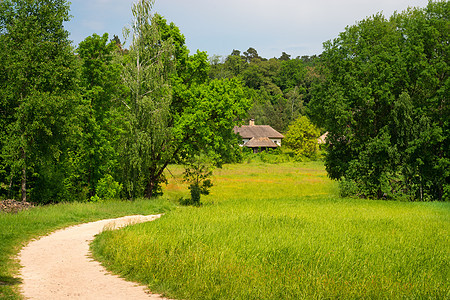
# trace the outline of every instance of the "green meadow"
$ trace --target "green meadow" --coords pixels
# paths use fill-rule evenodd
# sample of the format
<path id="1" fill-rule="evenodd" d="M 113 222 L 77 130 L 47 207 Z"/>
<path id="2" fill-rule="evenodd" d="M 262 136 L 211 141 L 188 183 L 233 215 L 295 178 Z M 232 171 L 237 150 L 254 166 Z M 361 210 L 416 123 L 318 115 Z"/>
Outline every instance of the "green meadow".
<path id="1" fill-rule="evenodd" d="M 361 298 L 418 299 L 448 299 L 450 295 L 449 284 L 449 243 L 450 203 L 418 203 L 339 198 L 337 184 L 328 179 L 321 162 L 267 164 L 254 162 L 226 166 L 214 172 L 212 194 L 202 198 L 203 207 L 178 207 L 165 214 L 161 219 L 115 231 L 106 231 L 97 237 L 92 245 L 95 256 L 108 268 L 125 277 L 148 285 L 151 291 L 161 293 L 168 297 L 180 299 L 349 299 Z M 189 196 L 181 177 L 182 168 L 171 165 L 165 194 L 171 199 Z"/>

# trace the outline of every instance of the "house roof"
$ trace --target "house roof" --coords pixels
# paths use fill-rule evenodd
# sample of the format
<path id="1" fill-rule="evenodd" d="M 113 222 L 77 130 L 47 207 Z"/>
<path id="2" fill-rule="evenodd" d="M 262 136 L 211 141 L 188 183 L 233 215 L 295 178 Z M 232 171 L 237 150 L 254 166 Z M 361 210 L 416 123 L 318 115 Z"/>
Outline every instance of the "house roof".
<path id="1" fill-rule="evenodd" d="M 284 137 L 283 135 L 268 125 L 244 125 L 240 127 L 235 126 L 234 129 L 233 129 L 235 133 L 239 133 L 240 134 L 242 138 L 246 138 L 250 139 L 255 137 L 256 138 L 264 137 L 271 138 L 276 138 L 283 139 Z"/>
<path id="2" fill-rule="evenodd" d="M 267 137 L 254 137 L 244 144 L 244 146 L 252 148 L 257 147 L 266 147 L 275 148 L 279 146 L 276 144 L 271 140 Z"/>
<path id="3" fill-rule="evenodd" d="M 326 139 L 328 135 L 328 132 L 326 132 L 318 138 L 318 144 L 324 144 L 326 143 Z"/>

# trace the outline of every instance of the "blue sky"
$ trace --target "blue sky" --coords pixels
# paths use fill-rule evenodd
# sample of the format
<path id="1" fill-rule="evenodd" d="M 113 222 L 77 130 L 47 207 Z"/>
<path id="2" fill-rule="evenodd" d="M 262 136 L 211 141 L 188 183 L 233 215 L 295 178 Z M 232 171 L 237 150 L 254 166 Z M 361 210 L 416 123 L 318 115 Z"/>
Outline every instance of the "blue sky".
<path id="1" fill-rule="evenodd" d="M 334 38 L 348 26 L 381 11 L 385 16 L 389 16 L 395 11 L 402 11 L 411 6 L 425 7 L 429 0 L 213 0 L 156 0 L 154 10 L 162 15 L 170 22 L 174 22 L 185 36 L 188 48 L 193 52 L 197 50 L 206 51 L 210 55 L 229 55 L 233 49 L 244 51 L 251 47 L 255 48 L 261 56 L 268 58 L 280 56 L 283 51 L 294 57 L 305 55 L 321 54 L 322 50 L 322 43 Z M 123 41 L 122 28 L 131 21 L 131 6 L 134 0 L 72 0 L 71 9 L 72 19 L 64 25 L 70 33 L 70 38 L 75 45 L 93 33 L 102 34 L 106 32 L 112 37 L 115 33 Z"/>

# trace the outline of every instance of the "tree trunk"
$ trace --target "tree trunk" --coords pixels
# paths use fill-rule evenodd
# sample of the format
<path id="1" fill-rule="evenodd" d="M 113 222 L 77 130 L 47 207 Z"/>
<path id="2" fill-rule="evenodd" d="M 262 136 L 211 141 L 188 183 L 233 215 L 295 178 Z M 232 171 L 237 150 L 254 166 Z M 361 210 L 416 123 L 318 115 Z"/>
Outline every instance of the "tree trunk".
<path id="1" fill-rule="evenodd" d="M 26 172 L 25 155 L 25 151 L 22 147 L 21 152 L 21 154 L 23 162 L 22 173 L 21 191 L 22 197 L 22 202 L 26 202 L 27 198 L 26 193 Z"/>
<path id="2" fill-rule="evenodd" d="M 144 197 L 149 199 L 153 197 L 153 191 L 155 184 L 154 186 L 154 181 L 152 180 L 150 180 L 147 184 L 144 195 Z"/>
<path id="3" fill-rule="evenodd" d="M 12 197 L 12 193 L 13 177 L 13 172 L 11 172 L 10 183 L 9 182 L 8 193 L 8 198 L 11 198 Z"/>

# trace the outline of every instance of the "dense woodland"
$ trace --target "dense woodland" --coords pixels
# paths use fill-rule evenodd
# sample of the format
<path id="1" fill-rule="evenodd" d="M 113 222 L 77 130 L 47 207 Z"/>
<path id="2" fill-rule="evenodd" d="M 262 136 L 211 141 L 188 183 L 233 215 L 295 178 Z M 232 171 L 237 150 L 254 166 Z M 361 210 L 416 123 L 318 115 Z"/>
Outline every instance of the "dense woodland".
<path id="1" fill-rule="evenodd" d="M 252 99 L 252 106 L 248 112 L 248 118 L 253 118 L 257 124 L 265 124 L 270 125 L 277 130 L 284 133 L 287 131 L 289 125 L 300 116 L 306 113 L 305 109 L 310 99 L 310 88 L 313 81 L 318 75 L 316 72 L 316 66 L 317 56 L 304 56 L 291 59 L 290 55 L 283 52 L 279 58 L 275 58 L 267 59 L 259 56 L 257 50 L 253 48 L 249 48 L 248 50 L 242 53 L 238 50 L 233 50 L 231 54 L 225 58 L 216 56 L 210 58 L 211 69 L 210 74 L 210 78 L 239 78 L 245 87 L 246 95 L 249 99 Z"/>
<path id="2" fill-rule="evenodd" d="M 0 5 L 0 197 L 27 199 L 39 203 L 95 200 L 111 197 L 152 197 L 160 194 L 167 164 L 180 163 L 188 166 L 186 175 L 205 170 L 192 168 L 207 157 L 210 164 L 217 165 L 239 161 L 241 154 L 237 136 L 232 133 L 233 126 L 252 118 L 259 124 L 267 124 L 284 133 L 298 153 L 302 153 L 303 139 L 313 139 L 320 133 L 329 131 L 325 161 L 329 176 L 341 182 L 343 194 L 377 198 L 415 200 L 446 200 L 450 199 L 449 94 L 449 1 L 432 2 L 425 8 L 411 8 L 388 19 L 379 14 L 350 26 L 335 39 L 324 43 L 324 52 L 319 55 L 293 58 L 285 53 L 270 59 L 260 57 L 256 49 L 234 50 L 227 57 L 209 56 L 201 51 L 190 53 L 185 44 L 185 38 L 178 27 L 152 11 L 152 1 L 140 1 L 132 7 L 134 19 L 124 42 L 113 36 L 92 34 L 74 48 L 63 25 L 69 18 L 70 6 L 65 0 L 4 0 Z M 191 192 L 204 183 L 194 181 L 190 186 Z"/>

